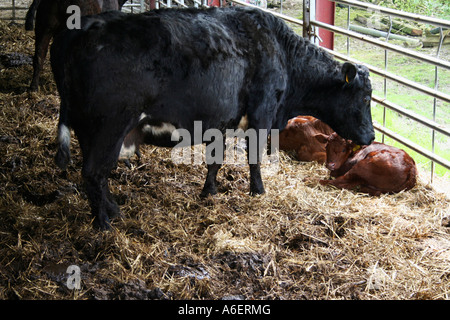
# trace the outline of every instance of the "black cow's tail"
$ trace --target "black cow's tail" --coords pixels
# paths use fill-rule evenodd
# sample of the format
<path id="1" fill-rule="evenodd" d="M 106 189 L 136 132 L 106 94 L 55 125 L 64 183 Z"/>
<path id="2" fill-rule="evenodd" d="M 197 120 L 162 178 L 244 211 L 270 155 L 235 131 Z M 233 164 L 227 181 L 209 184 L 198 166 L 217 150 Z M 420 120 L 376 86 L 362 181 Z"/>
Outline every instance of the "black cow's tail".
<path id="1" fill-rule="evenodd" d="M 33 1 L 26 15 L 25 28 L 28 31 L 30 31 L 34 29 L 34 22 L 36 10 L 39 5 L 40 1 L 41 0 L 33 0 Z"/>
<path id="2" fill-rule="evenodd" d="M 58 128 L 58 148 L 57 153 L 55 157 L 55 162 L 57 166 L 63 170 L 66 169 L 70 161 L 70 146 L 71 136 L 70 129 L 66 121 L 65 122 L 65 117 L 60 117 Z"/>
<path id="3" fill-rule="evenodd" d="M 50 52 L 50 59 L 52 70 L 61 101 L 57 137 L 58 149 L 54 160 L 57 166 L 63 170 L 66 169 L 70 161 L 70 143 L 71 139 L 70 122 L 68 111 L 68 102 L 66 81 L 65 68 L 65 62 L 67 59 L 67 53 L 70 52 L 69 48 L 73 38 L 73 33 L 77 34 L 77 30 L 64 30 L 54 37 Z"/>

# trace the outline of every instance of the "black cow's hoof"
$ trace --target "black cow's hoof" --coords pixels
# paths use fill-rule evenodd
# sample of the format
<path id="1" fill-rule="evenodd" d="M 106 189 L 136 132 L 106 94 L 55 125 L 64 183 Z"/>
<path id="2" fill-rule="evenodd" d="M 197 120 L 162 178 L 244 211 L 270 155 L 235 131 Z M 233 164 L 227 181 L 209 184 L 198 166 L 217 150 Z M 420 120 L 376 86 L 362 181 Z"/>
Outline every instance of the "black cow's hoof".
<path id="1" fill-rule="evenodd" d="M 94 228 L 95 228 L 101 231 L 106 231 L 111 229 L 111 226 L 109 217 L 105 215 L 101 216 L 103 217 L 95 217 L 93 223 Z"/>
<path id="2" fill-rule="evenodd" d="M 120 211 L 119 207 L 114 200 L 108 199 L 106 210 L 108 215 L 109 219 L 113 219 L 119 217 L 120 215 Z"/>
<path id="3" fill-rule="evenodd" d="M 250 194 L 251 196 L 260 195 L 265 193 L 264 187 L 262 181 L 251 181 L 250 184 Z"/>
<path id="4" fill-rule="evenodd" d="M 263 187 L 259 188 L 251 188 L 250 193 L 251 196 L 261 195 L 265 193 L 265 191 Z"/>
<path id="5" fill-rule="evenodd" d="M 213 187 L 204 187 L 200 195 L 201 198 L 205 198 L 209 196 L 209 195 L 213 195 L 217 194 L 217 188 Z"/>
<path id="6" fill-rule="evenodd" d="M 38 92 L 38 86 L 32 85 L 30 85 L 30 88 L 29 86 L 27 91 L 31 93 L 34 92 Z"/>

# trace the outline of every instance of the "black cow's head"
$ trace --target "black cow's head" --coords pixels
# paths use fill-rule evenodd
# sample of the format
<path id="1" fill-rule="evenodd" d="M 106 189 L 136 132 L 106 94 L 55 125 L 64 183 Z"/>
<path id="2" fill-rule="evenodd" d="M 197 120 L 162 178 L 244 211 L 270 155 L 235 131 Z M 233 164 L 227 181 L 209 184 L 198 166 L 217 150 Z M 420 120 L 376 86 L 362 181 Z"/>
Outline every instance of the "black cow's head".
<path id="1" fill-rule="evenodd" d="M 332 97 L 327 97 L 332 105 L 328 110 L 332 112 L 327 117 L 327 122 L 338 134 L 344 138 L 353 140 L 356 144 L 367 145 L 373 141 L 375 137 L 371 114 L 371 109 L 370 105 L 371 101 L 372 88 L 367 67 L 346 62 L 342 66 L 340 77 L 341 78 L 333 91 Z"/>

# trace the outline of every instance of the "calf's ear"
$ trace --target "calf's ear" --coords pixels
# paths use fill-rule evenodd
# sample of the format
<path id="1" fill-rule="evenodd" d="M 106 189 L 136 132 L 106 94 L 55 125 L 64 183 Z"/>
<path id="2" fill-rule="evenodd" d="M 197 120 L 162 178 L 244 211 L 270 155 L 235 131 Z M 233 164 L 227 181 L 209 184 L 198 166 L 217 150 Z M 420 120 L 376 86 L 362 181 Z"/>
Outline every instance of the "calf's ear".
<path id="1" fill-rule="evenodd" d="M 357 68 L 353 63 L 345 62 L 342 67 L 342 73 L 344 77 L 345 82 L 351 84 L 354 80 L 356 78 L 357 72 Z"/>
<path id="2" fill-rule="evenodd" d="M 328 141 L 329 135 L 326 135 L 322 133 L 318 133 L 314 135 L 314 138 L 320 143 L 326 144 Z"/>

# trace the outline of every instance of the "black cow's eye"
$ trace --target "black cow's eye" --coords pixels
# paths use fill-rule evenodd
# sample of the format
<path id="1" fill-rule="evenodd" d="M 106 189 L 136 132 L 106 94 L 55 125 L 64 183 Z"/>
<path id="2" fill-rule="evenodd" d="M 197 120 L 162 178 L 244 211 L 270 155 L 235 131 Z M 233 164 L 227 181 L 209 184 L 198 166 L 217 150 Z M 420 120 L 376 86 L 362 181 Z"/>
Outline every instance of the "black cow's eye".
<path id="1" fill-rule="evenodd" d="M 363 101 L 364 101 L 364 104 L 369 104 L 370 102 L 370 97 L 365 97 Z"/>

